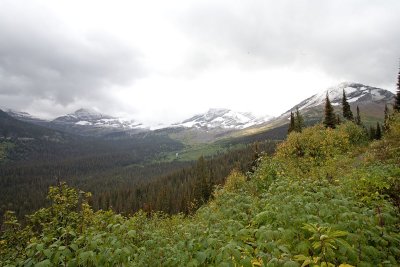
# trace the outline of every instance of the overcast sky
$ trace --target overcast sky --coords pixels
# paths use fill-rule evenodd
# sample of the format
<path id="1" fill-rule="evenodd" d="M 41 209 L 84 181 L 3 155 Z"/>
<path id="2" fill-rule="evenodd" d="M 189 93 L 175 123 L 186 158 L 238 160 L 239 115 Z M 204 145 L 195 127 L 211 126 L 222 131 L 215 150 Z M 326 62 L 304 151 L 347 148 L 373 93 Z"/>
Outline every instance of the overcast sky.
<path id="1" fill-rule="evenodd" d="M 240 111 L 251 111 L 258 115 L 279 115 L 308 96 L 344 81 L 354 81 L 395 91 L 400 53 L 400 0 L 394 0 L 308 0 L 242 0 L 201 0 L 119 1 L 55 0 L 42 1 L 0 0 L 0 106 L 25 111 L 41 117 L 50 118 L 72 112 L 81 107 L 93 108 L 107 114 L 128 117 L 150 124 L 177 122 L 211 108 L 229 108 Z"/>

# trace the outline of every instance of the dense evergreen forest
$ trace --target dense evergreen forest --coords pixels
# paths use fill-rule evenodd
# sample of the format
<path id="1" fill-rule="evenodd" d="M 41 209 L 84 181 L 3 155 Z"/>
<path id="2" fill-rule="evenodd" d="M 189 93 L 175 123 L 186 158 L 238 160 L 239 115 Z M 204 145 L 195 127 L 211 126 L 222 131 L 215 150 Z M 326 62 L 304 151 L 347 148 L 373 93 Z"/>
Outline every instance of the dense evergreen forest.
<path id="1" fill-rule="evenodd" d="M 188 165 L 178 162 L 171 164 L 164 163 L 152 164 L 153 160 L 163 153 L 179 150 L 183 148 L 182 143 L 171 139 L 166 135 L 154 134 L 139 134 L 125 139 L 111 140 L 78 137 L 16 120 L 0 111 L 0 123 L 3 128 L 7 129 L 7 133 L 2 134 L 7 137 L 0 140 L 0 214 L 9 209 L 15 210 L 20 217 L 45 205 L 46 201 L 45 197 L 49 186 L 54 185 L 60 180 L 65 181 L 72 185 L 78 186 L 85 190 L 90 190 L 96 194 L 103 185 L 109 188 L 121 185 L 131 178 L 133 184 L 144 177 L 152 177 L 171 172 Z M 146 163 L 146 167 L 142 166 Z"/>
<path id="2" fill-rule="evenodd" d="M 330 128 L 321 124 L 291 132 L 286 141 L 278 145 L 274 156 L 262 155 L 253 172 L 242 173 L 240 166 L 229 174 L 223 186 L 217 186 L 209 195 L 207 179 L 197 179 L 198 186 L 207 190 L 197 192 L 205 204 L 192 214 L 167 215 L 161 212 L 138 212 L 127 217 L 110 210 L 94 211 L 91 205 L 91 194 L 70 187 L 63 183 L 49 188 L 48 197 L 51 205 L 41 209 L 28 216 L 24 226 L 17 220 L 13 212 L 6 212 L 0 242 L 0 257 L 2 266 L 204 266 L 398 266 L 400 262 L 400 198 L 400 113 L 388 115 L 382 139 L 371 141 L 364 128 L 350 121 L 336 123 Z M 202 173 L 201 177 L 211 177 L 203 167 L 204 159 L 199 159 L 192 169 L 184 171 Z M 179 175 L 169 180 L 180 182 Z"/>

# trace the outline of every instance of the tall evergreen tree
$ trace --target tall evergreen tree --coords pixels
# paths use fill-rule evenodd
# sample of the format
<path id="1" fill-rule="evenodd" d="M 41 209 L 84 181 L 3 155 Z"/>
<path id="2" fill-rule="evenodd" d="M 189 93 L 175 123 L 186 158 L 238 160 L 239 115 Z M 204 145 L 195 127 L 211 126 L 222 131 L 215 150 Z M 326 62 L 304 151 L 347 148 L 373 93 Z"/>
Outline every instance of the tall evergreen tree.
<path id="1" fill-rule="evenodd" d="M 384 116 L 384 120 L 383 131 L 386 132 L 389 130 L 389 121 L 390 117 L 389 110 L 387 104 L 385 104 Z"/>
<path id="2" fill-rule="evenodd" d="M 261 154 L 259 144 L 259 143 L 257 140 L 252 146 L 252 148 L 254 152 L 253 156 L 253 160 L 251 164 L 251 167 L 250 172 L 254 172 L 256 169 L 259 163 L 259 158 L 260 160 Z"/>
<path id="3" fill-rule="evenodd" d="M 375 127 L 371 125 L 369 129 L 369 136 L 370 140 L 374 140 L 376 137 L 376 131 Z"/>
<path id="4" fill-rule="evenodd" d="M 297 132 L 302 132 L 302 130 L 304 126 L 304 120 L 301 114 L 300 113 L 298 107 L 296 110 L 295 122 L 294 126 L 294 130 Z"/>
<path id="5" fill-rule="evenodd" d="M 288 134 L 290 134 L 295 128 L 295 120 L 293 112 L 291 112 L 290 118 L 290 122 L 288 130 Z"/>
<path id="6" fill-rule="evenodd" d="M 362 124 L 361 119 L 359 107 L 357 104 L 357 114 L 355 120 L 355 122 L 357 125 L 361 125 Z"/>
<path id="7" fill-rule="evenodd" d="M 339 125 L 341 124 L 341 119 L 338 113 L 336 116 L 336 124 Z"/>
<path id="8" fill-rule="evenodd" d="M 333 107 L 329 99 L 328 93 L 326 94 L 325 109 L 325 115 L 323 123 L 324 123 L 325 127 L 330 128 L 335 128 L 336 126 L 336 118 Z"/>
<path id="9" fill-rule="evenodd" d="M 196 200 L 197 200 L 197 204 L 200 205 L 208 201 L 209 198 L 211 194 L 212 188 L 212 187 L 209 180 L 210 179 L 209 174 L 209 170 L 208 170 L 206 162 L 203 156 L 200 156 L 196 163 L 196 178 L 195 187 L 193 188 L 194 192 L 193 194 Z"/>
<path id="10" fill-rule="evenodd" d="M 400 112 L 400 67 L 399 69 L 397 85 L 397 92 L 395 97 L 394 110 L 394 111 L 399 112 Z"/>
<path id="11" fill-rule="evenodd" d="M 355 118 L 353 118 L 353 114 L 350 107 L 349 103 L 348 103 L 346 95 L 344 89 L 343 90 L 342 106 L 343 112 L 343 117 L 348 120 L 352 120 L 351 121 Z"/>
<path id="12" fill-rule="evenodd" d="M 377 122 L 375 135 L 375 139 L 380 140 L 382 138 L 382 134 L 381 127 L 379 123 L 380 122 Z"/>

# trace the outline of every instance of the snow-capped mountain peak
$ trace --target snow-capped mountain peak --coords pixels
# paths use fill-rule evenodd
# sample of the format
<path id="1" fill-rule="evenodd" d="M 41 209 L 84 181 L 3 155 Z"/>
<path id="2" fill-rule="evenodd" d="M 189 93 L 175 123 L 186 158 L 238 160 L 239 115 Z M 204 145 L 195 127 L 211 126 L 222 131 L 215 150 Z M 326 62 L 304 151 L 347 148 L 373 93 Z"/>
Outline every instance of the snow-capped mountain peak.
<path id="1" fill-rule="evenodd" d="M 56 118 L 52 122 L 56 124 L 61 124 L 81 126 L 87 127 L 106 128 L 126 129 L 130 129 L 143 128 L 143 125 L 132 120 L 122 118 L 118 118 L 104 114 L 103 114 L 92 109 L 81 108 L 72 113 Z"/>
<path id="2" fill-rule="evenodd" d="M 241 129 L 265 122 L 272 117 L 267 116 L 259 118 L 252 114 L 248 112 L 239 112 L 228 109 L 216 108 L 212 108 L 205 113 L 196 115 L 173 126 L 182 126 L 188 128 L 203 128 L 207 129 L 212 128 L 235 129 Z"/>
<path id="3" fill-rule="evenodd" d="M 81 108 L 72 113 L 59 117 L 53 120 L 53 122 L 58 123 L 67 122 L 71 123 L 75 123 L 81 121 L 94 122 L 101 119 L 112 119 L 113 117 L 106 115 L 91 109 L 87 109 Z"/>
<path id="4" fill-rule="evenodd" d="M 325 103 L 325 100 L 327 93 L 332 104 L 333 105 L 340 105 L 342 100 L 343 94 L 343 90 L 345 91 L 347 99 L 349 103 L 356 102 L 379 101 L 381 100 L 386 101 L 390 101 L 393 96 L 391 92 L 383 89 L 369 86 L 359 83 L 347 82 L 343 82 L 336 86 L 331 87 L 326 90 L 314 95 L 298 104 L 294 108 L 299 108 L 299 110 L 306 109 L 322 105 Z"/>

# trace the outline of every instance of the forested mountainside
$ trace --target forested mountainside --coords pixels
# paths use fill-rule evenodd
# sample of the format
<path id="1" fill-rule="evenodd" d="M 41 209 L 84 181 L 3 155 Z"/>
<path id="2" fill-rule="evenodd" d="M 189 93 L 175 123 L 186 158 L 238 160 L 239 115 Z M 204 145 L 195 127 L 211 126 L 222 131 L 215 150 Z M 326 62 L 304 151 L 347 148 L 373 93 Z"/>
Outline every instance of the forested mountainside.
<path id="1" fill-rule="evenodd" d="M 2 265 L 47 266 L 59 265 L 68 266 L 288 266 L 398 266 L 400 262 L 400 198 L 400 113 L 391 115 L 382 140 L 370 142 L 365 130 L 352 122 L 345 122 L 333 129 L 318 125 L 290 134 L 285 142 L 279 144 L 274 156 L 262 156 L 254 172 L 243 173 L 234 170 L 227 178 L 225 184 L 214 189 L 211 200 L 191 216 L 177 215 L 169 216 L 162 213 L 138 212 L 131 216 L 124 216 L 111 210 L 94 212 L 90 204 L 91 194 L 69 187 L 64 183 L 50 188 L 48 196 L 51 206 L 39 210 L 27 217 L 25 226 L 19 223 L 12 212 L 6 213 L 0 241 L 0 259 Z"/>

